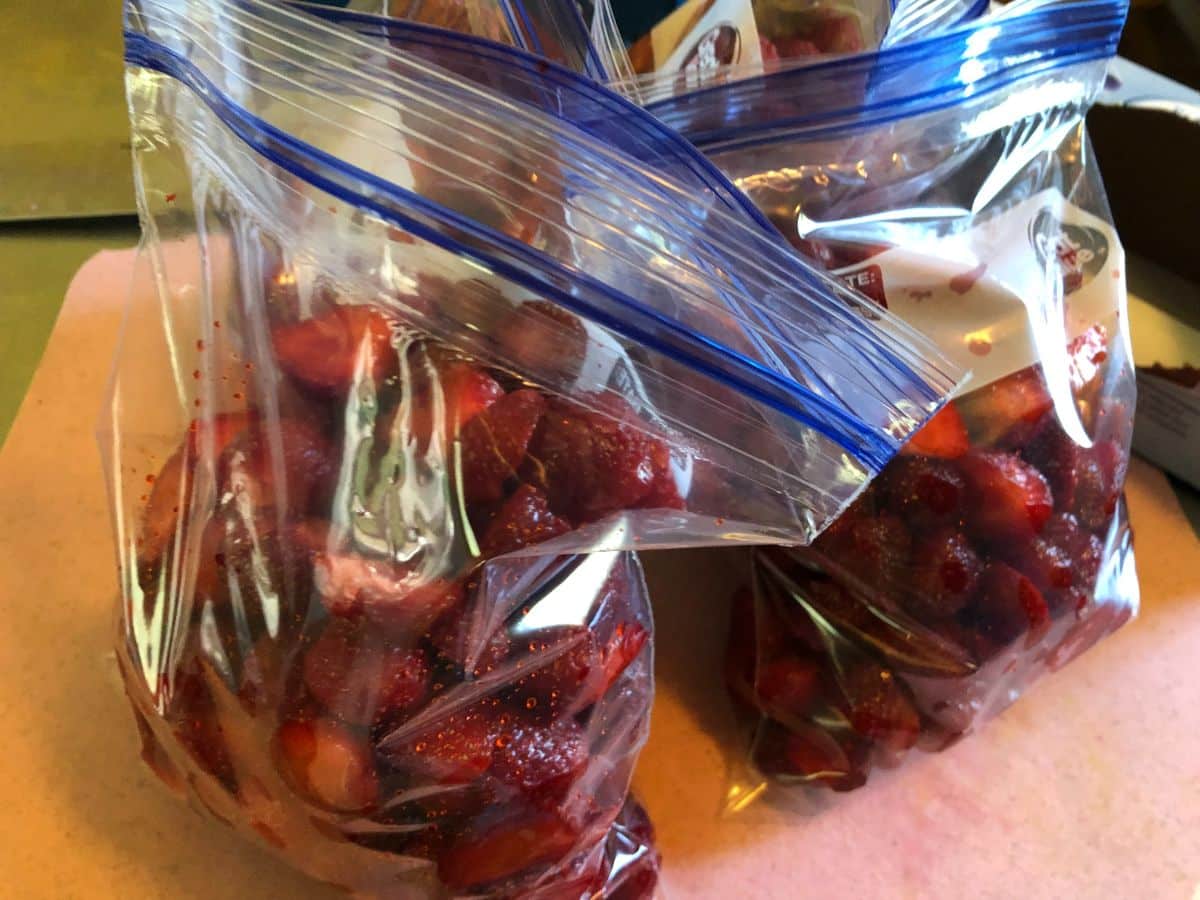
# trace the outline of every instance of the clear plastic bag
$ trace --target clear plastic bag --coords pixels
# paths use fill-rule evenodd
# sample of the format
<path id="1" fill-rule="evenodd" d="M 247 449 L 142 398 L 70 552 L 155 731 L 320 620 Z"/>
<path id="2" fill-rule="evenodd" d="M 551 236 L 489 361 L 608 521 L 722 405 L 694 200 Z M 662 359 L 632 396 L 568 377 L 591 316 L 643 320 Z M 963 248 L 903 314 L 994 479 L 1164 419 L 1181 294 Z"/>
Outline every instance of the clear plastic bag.
<path id="1" fill-rule="evenodd" d="M 811 539 L 943 402 L 959 377 L 929 343 L 896 319 L 863 316 L 869 306 L 833 280 L 806 266 L 678 141 L 646 126 L 611 144 L 570 114 L 604 111 L 549 62 L 543 88 L 517 100 L 431 64 L 427 57 L 279 4 L 252 0 L 142 0 L 127 8 L 127 81 L 144 241 L 140 264 L 150 268 L 159 295 L 129 309 L 103 429 L 121 577 L 118 655 L 151 766 L 214 815 L 322 880 L 374 896 L 647 896 L 657 871 L 648 823 L 627 798 L 629 775 L 648 727 L 652 627 L 635 546 Z M 659 148 L 637 160 L 624 147 Z"/>
<path id="2" fill-rule="evenodd" d="M 973 363 L 973 380 L 914 438 L 871 486 L 811 547 L 755 551 L 749 587 L 738 596 L 727 664 L 729 687 L 753 724 L 752 768 L 735 794 L 744 797 L 799 783 L 847 791 L 863 784 L 873 766 L 894 767 L 910 749 L 941 750 L 1014 701 L 1034 679 L 1065 664 L 1136 613 L 1139 592 L 1121 491 L 1128 459 L 1135 392 L 1125 312 L 1124 261 L 1084 130 L 1084 114 L 1102 83 L 1124 19 L 1123 3 L 1058 3 L 879 54 L 870 67 L 857 60 L 795 76 L 786 103 L 806 113 L 789 124 L 745 108 L 699 145 L 772 217 L 798 248 L 883 306 L 929 332 L 952 359 Z M 862 86 L 859 101 L 842 105 L 852 83 Z"/>

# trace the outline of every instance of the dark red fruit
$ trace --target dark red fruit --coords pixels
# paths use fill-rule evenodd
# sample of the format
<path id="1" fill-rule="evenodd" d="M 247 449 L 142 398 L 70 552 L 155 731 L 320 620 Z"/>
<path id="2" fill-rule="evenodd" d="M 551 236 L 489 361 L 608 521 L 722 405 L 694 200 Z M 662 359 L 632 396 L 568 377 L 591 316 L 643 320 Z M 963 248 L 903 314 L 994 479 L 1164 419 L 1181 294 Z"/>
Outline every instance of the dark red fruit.
<path id="1" fill-rule="evenodd" d="M 817 663 L 807 657 L 791 656 L 767 663 L 760 668 L 755 679 L 755 692 L 760 709 L 769 716 L 783 721 L 807 715 L 821 691 L 821 671 Z"/>
<path id="2" fill-rule="evenodd" d="M 1086 451 L 1067 436 L 1052 412 L 1036 435 L 1022 450 L 1022 456 L 1044 474 L 1050 486 L 1057 510 L 1070 510 L 1075 505 L 1076 491 L 1081 469 L 1086 460 Z"/>
<path id="3" fill-rule="evenodd" d="M 1017 448 L 1024 446 L 1040 427 L 1043 417 L 1051 411 L 1053 404 L 1039 367 L 1033 366 L 1011 374 L 961 398 L 957 402 L 975 446 Z"/>
<path id="4" fill-rule="evenodd" d="M 965 536 L 953 531 L 943 530 L 919 541 L 913 555 L 911 587 L 901 595 L 903 606 L 918 617 L 928 621 L 952 616 L 965 606 L 973 593 L 982 569 L 982 564 Z"/>
<path id="5" fill-rule="evenodd" d="M 369 559 L 352 553 L 326 553 L 317 555 L 313 567 L 314 584 L 326 608 L 333 616 L 353 618 L 364 616 L 398 634 L 414 639 L 426 634 L 436 620 L 448 611 L 463 604 L 464 590 L 462 582 L 438 579 L 422 582 L 419 576 L 404 572 L 388 562 Z"/>
<path id="6" fill-rule="evenodd" d="M 1086 527 L 1096 532 L 1106 531 L 1116 512 L 1119 497 L 1124 484 L 1128 461 L 1128 456 L 1124 449 L 1113 440 L 1098 443 L 1085 454 L 1078 471 L 1074 510 L 1080 522 Z"/>
<path id="7" fill-rule="evenodd" d="M 524 484 L 504 503 L 489 524 L 480 542 L 480 549 L 485 557 L 493 557 L 548 540 L 571 531 L 572 526 L 568 520 L 552 512 L 544 495 L 532 485 Z"/>
<path id="8" fill-rule="evenodd" d="M 368 378 L 379 382 L 395 365 L 396 356 L 391 344 L 391 330 L 386 318 L 370 307 L 337 305 L 324 314 L 293 324 L 273 328 L 271 338 L 280 367 L 295 380 L 315 390 L 329 394 L 342 394 L 354 380 L 356 371 L 364 371 Z"/>
<path id="9" fill-rule="evenodd" d="M 902 520 L 896 516 L 884 513 L 865 519 L 852 525 L 844 543 L 818 539 L 815 546 L 846 568 L 848 572 L 870 586 L 885 589 L 896 589 L 906 583 L 911 550 L 911 537 Z"/>
<path id="10" fill-rule="evenodd" d="M 855 16 L 847 14 L 828 14 L 813 32 L 813 42 L 823 53 L 840 54 L 859 53 L 865 49 L 862 31 Z"/>
<path id="11" fill-rule="evenodd" d="M 217 717 L 216 705 L 205 679 L 198 671 L 181 672 L 170 702 L 171 718 L 177 723 L 175 733 L 181 744 L 204 771 L 227 784 L 235 784 L 232 762 L 229 757 L 224 734 Z"/>
<path id="12" fill-rule="evenodd" d="M 794 731 L 770 720 L 763 723 L 756 741 L 753 754 L 755 764 L 765 775 L 798 778 L 808 782 L 822 783 L 839 782 L 852 773 L 850 761 L 839 742 L 827 731 L 816 726 L 799 724 Z"/>
<path id="13" fill-rule="evenodd" d="M 778 56 L 785 59 L 798 58 L 820 55 L 823 51 L 813 41 L 798 37 L 787 37 L 776 40 Z"/>
<path id="14" fill-rule="evenodd" d="M 903 454 L 953 459 L 965 454 L 969 448 L 969 440 L 964 422 L 953 401 L 949 402 L 918 430 L 901 450 Z"/>
<path id="15" fill-rule="evenodd" d="M 281 771 L 298 790 L 316 804 L 328 809 L 343 812 L 362 811 L 374 805 L 378 795 L 378 781 L 367 742 L 354 732 L 338 724 L 323 720 L 290 720 L 281 726 L 276 737 Z"/>
<path id="16" fill-rule="evenodd" d="M 919 716 L 909 697 L 907 689 L 898 681 L 892 671 L 873 662 L 865 661 L 851 666 L 840 674 L 838 685 L 851 726 L 860 735 L 878 741 L 895 750 L 909 749 L 916 741 L 920 728 Z"/>
<path id="17" fill-rule="evenodd" d="M 1023 541 L 1029 539 L 1040 531 L 1053 509 L 1053 499 L 1049 485 L 1041 473 L 1015 455 L 1005 453 L 975 451 L 958 461 L 967 484 L 971 513 L 965 522 L 972 535 L 985 542 Z"/>
<path id="18" fill-rule="evenodd" d="M 543 489 L 552 509 L 576 521 L 593 521 L 609 513 L 634 507 L 647 497 L 655 480 L 655 461 L 663 452 L 661 442 L 643 433 L 636 425 L 636 416 L 625 401 L 612 395 L 601 395 L 591 398 L 603 414 L 562 399 L 552 399 L 529 447 L 528 478 Z"/>
<path id="19" fill-rule="evenodd" d="M 984 570 L 972 605 L 978 630 L 989 639 L 999 644 L 1007 644 L 1024 634 L 1028 634 L 1027 646 L 1033 646 L 1045 632 L 1050 622 L 1049 608 L 1043 595 L 1030 579 L 1008 565 L 1001 563 L 991 563 Z"/>
<path id="20" fill-rule="evenodd" d="M 439 878 L 449 887 L 456 890 L 480 887 L 518 874 L 535 866 L 557 863 L 569 854 L 582 837 L 581 829 L 565 820 L 554 811 L 530 809 L 515 806 L 496 809 L 476 819 L 451 843 L 443 850 L 437 861 Z"/>
<path id="21" fill-rule="evenodd" d="M 468 503 L 491 503 L 503 499 L 506 482 L 514 478 L 525 457 L 527 447 L 547 402 L 537 391 L 522 389 L 504 396 L 466 423 L 460 433 L 463 494 Z"/>
<path id="22" fill-rule="evenodd" d="M 351 724 L 369 725 L 412 710 L 424 702 L 428 694 L 430 670 L 424 651 L 418 648 L 388 646 L 386 639 L 378 630 L 348 620 L 334 618 L 329 621 L 319 636 L 306 650 L 302 664 L 304 681 L 309 693 L 333 714 Z"/>
<path id="23" fill-rule="evenodd" d="M 496 340 L 505 356 L 518 370 L 554 373 L 564 383 L 573 382 L 578 377 L 587 353 L 588 338 L 585 325 L 580 318 L 562 307 L 547 301 L 532 301 L 517 306 L 497 329 Z"/>
<path id="24" fill-rule="evenodd" d="M 395 767 L 407 771 L 415 778 L 427 783 L 444 784 L 461 784 L 470 782 L 482 775 L 491 766 L 498 728 L 486 708 L 476 706 L 443 715 L 416 733 L 399 741 L 389 740 L 385 735 L 376 748 L 381 757 Z"/>
<path id="25" fill-rule="evenodd" d="M 293 518 L 321 508 L 331 488 L 336 456 L 323 435 L 316 427 L 299 419 L 283 419 L 273 424 L 257 420 L 230 441 L 217 463 L 218 490 L 220 495 L 232 495 L 239 509 L 248 505 L 258 510 L 270 509 L 287 510 Z"/>
<path id="26" fill-rule="evenodd" d="M 920 457 L 897 457 L 886 468 L 879 478 L 879 492 L 888 508 L 898 514 L 915 529 L 925 530 L 940 525 L 958 525 L 967 516 L 967 496 L 965 480 L 954 464 L 939 460 Z"/>
<path id="27" fill-rule="evenodd" d="M 772 42 L 765 38 L 760 36 L 759 40 L 760 46 L 760 54 L 764 63 L 776 61 L 780 58 L 778 50 Z"/>
<path id="28" fill-rule="evenodd" d="M 1078 595 L 1090 596 L 1102 560 L 1103 546 L 1099 538 L 1082 527 L 1071 513 L 1057 513 L 1049 519 L 1041 535 L 1032 541 L 1012 547 L 1006 555 L 1012 564 L 1031 579 L 1044 594 L 1054 614 L 1058 615 L 1075 607 L 1078 602 Z"/>
<path id="29" fill-rule="evenodd" d="M 639 507 L 646 509 L 660 509 L 681 510 L 686 508 L 686 502 L 680 492 L 678 482 L 672 466 L 670 450 L 665 444 L 659 444 L 655 450 L 653 461 L 653 478 L 647 494 L 639 501 Z"/>
<path id="30" fill-rule="evenodd" d="M 517 721 L 496 737 L 491 770 L 492 775 L 502 782 L 523 792 L 537 805 L 554 805 L 586 769 L 589 759 L 586 735 L 574 719 L 564 718 L 544 726 Z"/>
<path id="31" fill-rule="evenodd" d="M 647 631 L 638 623 L 621 623 L 605 643 L 585 625 L 555 629 L 559 634 L 543 636 L 529 643 L 531 652 L 557 655 L 551 662 L 520 679 L 513 689 L 514 704 L 540 719 L 573 715 L 587 708 L 604 696 L 615 681 L 636 658 L 649 638 Z"/>

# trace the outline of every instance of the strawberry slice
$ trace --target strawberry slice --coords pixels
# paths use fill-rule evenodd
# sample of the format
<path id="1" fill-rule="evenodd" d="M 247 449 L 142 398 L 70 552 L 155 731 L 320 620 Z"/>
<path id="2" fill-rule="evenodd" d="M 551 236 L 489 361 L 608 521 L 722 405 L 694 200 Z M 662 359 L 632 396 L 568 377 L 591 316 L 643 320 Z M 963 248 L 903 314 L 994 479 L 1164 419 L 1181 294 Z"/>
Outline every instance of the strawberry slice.
<path id="1" fill-rule="evenodd" d="M 524 459 L 529 442 L 545 409 L 546 401 L 537 391 L 522 389 L 503 396 L 467 422 L 460 431 L 463 493 L 468 503 L 491 503 L 503 499 L 505 482 L 516 477 L 517 471 Z"/>
<path id="2" fill-rule="evenodd" d="M 372 307 L 358 305 L 334 305 L 325 313 L 293 324 L 277 326 L 271 333 L 272 344 L 280 366 L 289 376 L 306 387 L 327 395 L 340 395 L 348 389 L 360 368 L 376 383 L 384 379 L 396 367 L 396 356 L 391 344 L 392 333 L 387 319 Z"/>
<path id="3" fill-rule="evenodd" d="M 816 662 L 807 657 L 791 656 L 767 663 L 760 668 L 755 679 L 755 692 L 760 709 L 767 715 L 780 720 L 785 720 L 806 715 L 821 692 L 821 670 Z"/>
<path id="4" fill-rule="evenodd" d="M 920 455 L 948 459 L 953 459 L 961 456 L 969 450 L 969 440 L 965 424 L 953 401 L 950 401 L 923 425 L 900 450 L 903 455 Z"/>
<path id="5" fill-rule="evenodd" d="M 424 702 L 429 692 L 430 666 L 424 652 L 419 648 L 388 646 L 384 637 L 375 629 L 344 619 L 333 618 L 329 620 L 319 636 L 304 653 L 302 671 L 306 688 L 326 709 L 350 724 L 369 725 L 412 710 Z"/>
<path id="6" fill-rule="evenodd" d="M 503 505 L 489 524 L 480 542 L 480 549 L 485 557 L 494 557 L 565 534 L 572 529 L 571 523 L 566 519 L 551 512 L 545 496 L 533 485 L 523 484 Z"/>
<path id="7" fill-rule="evenodd" d="M 880 742 L 894 750 L 906 750 L 915 744 L 920 730 L 920 719 L 906 689 L 890 670 L 870 661 L 865 661 L 851 667 L 843 673 L 838 682 L 851 726 L 859 734 Z"/>
<path id="8" fill-rule="evenodd" d="M 576 521 L 592 521 L 612 512 L 633 508 L 647 497 L 655 480 L 655 459 L 662 455 L 662 442 L 643 433 L 635 424 L 635 414 L 625 401 L 612 395 L 601 395 L 592 399 L 605 411 L 601 414 L 566 400 L 552 399 L 529 447 L 528 478 L 545 492 L 552 509 Z"/>
<path id="9" fill-rule="evenodd" d="M 342 812 L 357 812 L 374 806 L 378 796 L 378 781 L 367 742 L 355 733 L 336 723 L 324 720 L 291 720 L 282 724 L 276 735 L 280 769 L 297 790 L 315 803 L 327 809 Z"/>
<path id="10" fill-rule="evenodd" d="M 1055 616 L 1074 608 L 1079 603 L 1078 595 L 1090 596 L 1103 557 L 1103 546 L 1099 538 L 1082 527 L 1076 517 L 1068 513 L 1057 513 L 1049 519 L 1041 534 L 1032 541 L 1012 546 L 1005 555 L 1010 563 L 1029 578 L 1043 593 Z"/>
<path id="11" fill-rule="evenodd" d="M 902 601 L 906 609 L 924 620 L 936 620 L 953 616 L 965 606 L 973 593 L 982 569 L 982 564 L 966 537 L 951 530 L 942 530 L 922 539 L 914 550 L 910 589 L 902 593 Z"/>
<path id="12" fill-rule="evenodd" d="M 572 718 L 564 718 L 543 726 L 518 722 L 503 730 L 496 739 L 491 772 L 498 780 L 523 792 L 536 805 L 553 807 L 585 770 L 589 761 L 588 744 L 583 729 Z"/>
<path id="13" fill-rule="evenodd" d="M 247 503 L 259 510 L 276 509 L 285 510 L 293 517 L 322 510 L 332 492 L 332 478 L 335 468 L 335 454 L 321 431 L 306 421 L 292 418 L 280 420 L 273 425 L 256 421 L 228 444 L 218 463 L 218 489 L 221 494 L 232 493 L 240 506 Z"/>
<path id="14" fill-rule="evenodd" d="M 476 705 L 441 717 L 417 733 L 399 742 L 382 739 L 377 748 L 379 755 L 393 766 L 409 773 L 424 782 L 450 785 L 468 783 L 483 775 L 492 763 L 498 728 L 492 716 L 482 705 Z"/>
<path id="15" fill-rule="evenodd" d="M 1054 415 L 1050 414 L 1036 435 L 1022 449 L 1022 456 L 1044 474 L 1050 486 L 1057 508 L 1061 510 L 1073 509 L 1081 469 L 1086 462 L 1086 451 L 1069 438 Z"/>
<path id="16" fill-rule="evenodd" d="M 316 556 L 313 565 L 314 584 L 326 609 L 334 616 L 354 618 L 363 615 L 369 619 L 411 639 L 427 634 L 436 620 L 449 610 L 464 603 L 464 586 L 461 580 L 432 579 L 422 582 L 420 578 L 390 563 L 349 553 L 321 553 Z"/>
<path id="17" fill-rule="evenodd" d="M 973 536 L 985 542 L 1025 541 L 1038 533 L 1053 510 L 1053 497 L 1047 480 L 1039 471 L 1013 454 L 975 451 L 958 461 L 968 487 L 968 499 L 972 512 L 966 523 Z"/>
<path id="18" fill-rule="evenodd" d="M 254 421 L 250 413 L 219 413 L 210 418 L 193 420 L 180 446 L 164 465 L 154 480 L 144 512 L 139 538 L 139 566 L 145 569 L 156 564 L 168 542 L 174 538 L 182 510 L 185 516 L 191 500 L 191 474 L 201 454 L 211 453 L 213 458 L 219 458 L 232 441 Z"/>
<path id="19" fill-rule="evenodd" d="M 565 820 L 554 811 L 523 808 L 520 804 L 505 804 L 478 818 L 442 852 L 437 861 L 439 878 L 453 890 L 477 889 L 494 882 L 514 876 L 536 866 L 550 867 L 558 864 L 571 852 L 583 836 L 581 829 Z"/>
<path id="20" fill-rule="evenodd" d="M 1043 595 L 1029 578 L 1006 564 L 993 562 L 988 565 L 981 576 L 973 606 L 979 630 L 990 639 L 1001 645 L 1010 643 L 1021 635 L 1028 633 L 1026 647 L 1032 647 L 1043 636 L 1050 623 L 1049 608 Z"/>
<path id="21" fill-rule="evenodd" d="M 828 541 L 820 537 L 814 546 L 844 565 L 867 585 L 879 588 L 896 588 L 906 582 L 911 549 L 911 536 L 903 521 L 898 516 L 882 513 L 870 518 L 862 519 L 852 525 L 844 541 Z"/>
<path id="22" fill-rule="evenodd" d="M 966 518 L 967 502 L 966 484 L 961 473 L 954 464 L 936 459 L 921 457 L 897 457 L 886 467 L 879 480 L 879 491 L 887 508 L 898 514 L 917 532 L 941 526 L 960 524 Z"/>
<path id="23" fill-rule="evenodd" d="M 519 305 L 501 322 L 496 331 L 496 340 L 506 359 L 511 360 L 514 370 L 547 373 L 553 376 L 548 380 L 571 384 L 578 378 L 587 354 L 588 338 L 586 327 L 578 316 L 551 302 L 536 300 Z"/>
<path id="24" fill-rule="evenodd" d="M 958 409 L 967 425 L 973 443 L 977 446 L 1015 448 L 1022 447 L 1036 433 L 1044 416 L 1052 410 L 1053 402 L 1047 390 L 1039 367 L 1031 366 L 1009 375 L 957 400 Z"/>

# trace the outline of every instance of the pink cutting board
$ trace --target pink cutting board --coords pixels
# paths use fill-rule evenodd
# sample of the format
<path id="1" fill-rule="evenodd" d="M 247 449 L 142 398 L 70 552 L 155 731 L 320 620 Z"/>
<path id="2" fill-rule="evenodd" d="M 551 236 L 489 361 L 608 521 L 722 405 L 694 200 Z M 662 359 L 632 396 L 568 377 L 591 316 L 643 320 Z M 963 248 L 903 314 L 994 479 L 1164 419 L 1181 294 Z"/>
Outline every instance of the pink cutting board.
<path id="1" fill-rule="evenodd" d="M 734 581 L 729 557 L 714 551 L 646 556 L 658 620 L 658 687 L 652 734 L 637 771 L 636 786 L 657 824 L 665 863 L 664 890 L 670 898 L 1105 898 L 1194 898 L 1200 887 L 1200 548 L 1162 474 L 1145 464 L 1133 465 L 1129 489 L 1143 593 L 1142 617 L 1031 692 L 979 734 L 938 756 L 923 756 L 813 815 L 753 807 L 741 815 L 722 814 L 729 767 L 719 741 L 735 742 L 719 676 L 726 585 Z M 131 253 L 106 253 L 91 260 L 75 278 L 40 368 L 0 457 L 0 772 L 0 894 L 19 898 L 325 898 L 340 894 L 306 880 L 175 801 L 140 766 L 131 722 L 112 667 L 113 554 L 94 430 L 129 278 Z"/>

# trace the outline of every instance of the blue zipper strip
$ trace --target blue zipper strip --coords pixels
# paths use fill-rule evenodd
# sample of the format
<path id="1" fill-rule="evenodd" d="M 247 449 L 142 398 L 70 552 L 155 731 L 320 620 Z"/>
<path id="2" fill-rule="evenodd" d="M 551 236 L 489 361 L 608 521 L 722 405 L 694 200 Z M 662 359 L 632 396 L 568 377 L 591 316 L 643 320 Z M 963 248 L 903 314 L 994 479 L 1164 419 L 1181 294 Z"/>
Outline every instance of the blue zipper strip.
<path id="1" fill-rule="evenodd" d="M 593 137 L 612 143 L 638 159 L 646 148 L 629 144 L 627 138 L 641 132 L 660 157 L 678 164 L 695 177 L 701 187 L 711 191 L 734 212 L 744 214 L 791 257 L 795 252 L 761 210 L 704 155 L 637 105 L 568 69 L 515 48 L 482 38 L 409 21 L 327 8 L 315 10 L 303 3 L 294 4 L 334 24 L 369 29 L 372 37 L 378 33 L 394 45 L 402 40 L 443 52 L 460 54 L 474 61 L 482 58 L 525 73 L 533 81 L 577 94 L 607 110 L 604 122 L 618 126 L 617 131 L 583 120 L 554 103 L 542 103 L 543 112 L 581 128 Z M 756 324 L 779 341 L 779 351 L 769 348 L 760 334 L 751 331 L 746 335 L 765 359 L 778 358 L 779 352 L 811 383 L 828 387 L 827 381 L 799 354 L 792 351 L 776 320 L 756 309 L 745 309 L 735 297 L 725 297 L 731 309 Z M 825 290 L 821 276 L 797 258 L 794 266 L 779 276 L 804 281 L 818 290 Z M 911 368 L 884 349 L 893 365 L 906 371 L 911 378 L 919 379 Z"/>
<path id="2" fill-rule="evenodd" d="M 516 284 L 547 297 L 583 317 L 728 386 L 757 403 L 808 426 L 851 453 L 871 470 L 877 472 L 896 452 L 900 442 L 885 431 L 875 430 L 827 399 L 706 336 L 694 334 L 670 318 L 641 304 L 587 275 L 573 271 L 524 244 L 335 157 L 267 123 L 231 101 L 185 57 L 139 33 L 126 31 L 125 62 L 165 74 L 191 89 L 237 137 L 271 163 L 340 200 L 375 213 L 380 218 L 450 252 L 468 257 Z M 620 315 L 611 313 L 513 264 L 449 237 L 438 230 L 375 199 L 381 196 L 499 248 L 526 263 L 598 292 L 620 309 Z M 372 189 L 370 196 L 340 183 L 337 177 L 360 181 Z"/>
<path id="3" fill-rule="evenodd" d="M 961 104 L 1040 73 L 1114 55 L 1128 5 L 1127 0 L 1084 0 L 1040 8 L 1023 15 L 1010 15 L 998 21 L 983 19 L 937 36 L 902 43 L 874 53 L 850 56 L 697 90 L 650 103 L 646 108 L 708 153 L 756 147 L 796 138 L 796 134 L 825 125 L 821 135 L 848 134 L 887 122 Z M 861 79 L 876 84 L 893 81 L 916 88 L 932 81 L 935 88 L 877 102 L 793 116 L 778 115 L 778 107 L 791 102 L 799 110 L 816 85 L 852 84 Z M 970 77 L 972 68 L 991 63 L 997 70 L 975 80 Z M 771 116 L 759 111 L 759 106 L 774 106 Z M 937 77 L 943 70 L 952 74 L 946 79 Z M 837 126 L 831 124 L 838 119 L 851 119 Z M 721 118 L 727 125 L 711 124 Z"/>

